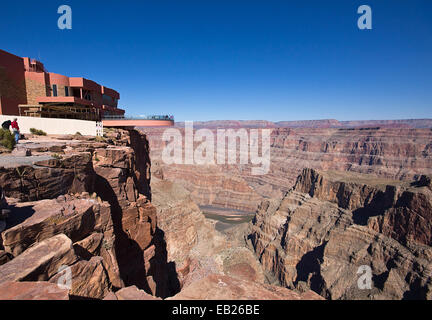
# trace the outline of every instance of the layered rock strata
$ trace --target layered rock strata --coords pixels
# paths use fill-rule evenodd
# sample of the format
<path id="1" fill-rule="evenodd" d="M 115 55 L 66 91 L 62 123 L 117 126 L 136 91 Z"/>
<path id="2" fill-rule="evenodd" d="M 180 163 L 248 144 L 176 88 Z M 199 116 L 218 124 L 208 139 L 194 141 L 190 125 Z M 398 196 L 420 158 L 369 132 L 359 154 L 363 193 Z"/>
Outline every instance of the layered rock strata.
<path id="1" fill-rule="evenodd" d="M 225 298 L 238 298 L 250 288 L 256 293 L 247 297 L 294 299 L 317 298 L 311 293 L 304 295 L 280 288 L 274 288 L 264 284 L 266 280 L 262 269 L 253 252 L 246 248 L 241 234 L 232 239 L 216 231 L 213 224 L 206 220 L 186 189 L 179 185 L 156 177 L 150 182 L 150 161 L 146 137 L 136 131 L 108 130 L 104 138 L 91 138 L 79 136 L 47 137 L 33 137 L 21 144 L 24 151 L 11 162 L 8 155 L 0 157 L 0 182 L 7 197 L 10 214 L 5 219 L 5 230 L 1 232 L 0 253 L 0 296 L 6 299 L 65 299 L 148 300 L 172 296 L 200 281 L 213 281 L 212 275 L 232 278 L 235 285 Z"/>
<path id="2" fill-rule="evenodd" d="M 271 132 L 270 149 L 270 171 L 263 175 L 251 175 L 251 165 L 207 165 L 165 164 L 162 158 L 162 152 L 167 143 L 162 140 L 164 129 L 141 129 L 147 133 L 151 148 L 152 163 L 159 166 L 158 174 L 169 180 L 182 184 L 191 194 L 192 199 L 200 205 L 212 205 L 248 211 L 255 211 L 263 198 L 273 198 L 280 199 L 294 184 L 302 169 L 307 167 L 325 171 L 329 170 L 345 172 L 355 172 L 375 175 L 381 178 L 404 181 L 416 180 L 423 174 L 432 174 L 432 131 L 428 129 L 390 128 L 294 128 L 273 127 Z M 216 127 L 210 127 L 216 140 Z M 229 149 L 226 143 L 226 152 L 235 152 Z M 178 128 L 179 132 L 184 135 L 184 129 Z M 217 126 L 224 128 L 223 122 Z M 240 124 L 236 129 L 242 128 Z"/>
<path id="3" fill-rule="evenodd" d="M 31 142 L 22 144 L 31 151 L 31 156 L 15 157 L 15 162 L 4 166 L 0 170 L 0 183 L 8 197 L 11 214 L 6 221 L 7 227 L 2 233 L 2 263 L 0 270 L 2 281 L 46 281 L 56 283 L 65 277 L 59 267 L 69 267 L 73 280 L 69 295 L 73 298 L 94 298 L 101 299 L 110 292 L 134 285 L 152 295 L 163 297 L 175 294 L 178 290 L 176 274 L 167 263 L 166 244 L 157 226 L 156 210 L 150 201 L 150 163 L 147 140 L 143 135 L 135 131 L 109 130 L 105 137 L 97 140 L 86 137 L 69 137 L 33 138 Z"/>
<path id="4" fill-rule="evenodd" d="M 373 176 L 352 173 L 322 172 L 305 168 L 293 187 L 282 200 L 263 201 L 252 224 L 252 229 L 248 237 L 264 268 L 275 275 L 283 286 L 300 290 L 311 289 L 329 299 L 432 299 L 432 249 L 431 245 L 432 215 L 432 191 L 429 177 L 424 176 L 412 183 L 404 183 L 380 179 Z M 371 288 L 366 288 L 359 284 L 360 278 L 366 271 L 371 270 Z"/>

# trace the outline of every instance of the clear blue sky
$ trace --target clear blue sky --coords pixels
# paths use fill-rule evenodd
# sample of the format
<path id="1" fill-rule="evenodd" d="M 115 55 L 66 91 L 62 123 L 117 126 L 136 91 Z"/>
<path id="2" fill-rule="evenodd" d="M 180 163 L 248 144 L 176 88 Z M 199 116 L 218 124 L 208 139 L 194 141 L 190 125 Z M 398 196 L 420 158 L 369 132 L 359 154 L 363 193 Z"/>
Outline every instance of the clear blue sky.
<path id="1" fill-rule="evenodd" d="M 426 118 L 432 118 L 432 0 L 364 0 L 360 1 L 342 0 L 245 1 L 211 0 L 192 1 L 186 0 L 122 1 L 44 0 L 40 1 L 2 1 L 0 12 L 0 48 L 21 56 L 28 56 L 42 60 L 49 71 L 72 76 L 82 76 L 117 90 L 121 95 L 120 106 L 125 108 L 129 114 L 174 114 L 177 120 L 260 119 L 273 121 L 334 118 L 340 120 Z M 57 25 L 57 7 L 62 4 L 71 5 L 73 12 L 73 30 L 58 30 Z M 358 30 L 357 25 L 357 7 L 363 4 L 371 5 L 373 15 L 373 30 Z"/>

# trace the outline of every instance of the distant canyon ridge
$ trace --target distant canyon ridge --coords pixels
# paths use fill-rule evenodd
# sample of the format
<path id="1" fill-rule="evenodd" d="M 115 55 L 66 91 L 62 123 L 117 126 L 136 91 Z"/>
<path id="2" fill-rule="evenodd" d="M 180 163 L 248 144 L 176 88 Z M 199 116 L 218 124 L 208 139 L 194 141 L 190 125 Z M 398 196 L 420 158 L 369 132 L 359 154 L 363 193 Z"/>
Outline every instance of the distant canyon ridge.
<path id="1" fill-rule="evenodd" d="M 263 120 L 225 120 L 203 121 L 194 121 L 194 127 L 197 128 L 254 128 L 351 128 L 374 127 L 397 128 L 432 128 L 432 119 L 412 119 L 390 120 L 362 120 L 340 121 L 333 119 L 324 119 L 322 120 L 306 120 L 284 121 L 275 122 Z M 176 127 L 184 127 L 184 122 L 177 122 Z"/>

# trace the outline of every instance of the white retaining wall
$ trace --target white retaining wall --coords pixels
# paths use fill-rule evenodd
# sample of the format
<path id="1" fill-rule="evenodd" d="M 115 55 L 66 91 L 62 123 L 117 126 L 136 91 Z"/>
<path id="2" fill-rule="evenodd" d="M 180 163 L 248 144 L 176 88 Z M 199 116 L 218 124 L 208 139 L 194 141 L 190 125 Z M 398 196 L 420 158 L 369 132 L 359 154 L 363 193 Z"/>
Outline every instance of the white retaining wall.
<path id="1" fill-rule="evenodd" d="M 12 116 L 0 115 L 0 126 L 4 121 L 9 120 L 13 121 L 14 118 L 17 118 L 18 125 L 21 133 L 30 133 L 30 128 L 34 128 L 42 130 L 48 134 L 74 134 L 79 132 L 83 135 L 87 135 L 92 136 L 101 135 L 101 131 L 102 125 L 100 122 L 80 120 L 71 119 L 49 118 L 42 118 L 18 116 Z"/>

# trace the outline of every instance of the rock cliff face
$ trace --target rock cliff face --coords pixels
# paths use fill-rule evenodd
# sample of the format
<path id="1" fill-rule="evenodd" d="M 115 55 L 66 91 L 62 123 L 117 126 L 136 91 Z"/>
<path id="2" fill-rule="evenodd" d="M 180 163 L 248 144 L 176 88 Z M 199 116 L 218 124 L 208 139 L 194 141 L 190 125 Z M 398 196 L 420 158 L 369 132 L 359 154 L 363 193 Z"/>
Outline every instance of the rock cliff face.
<path id="1" fill-rule="evenodd" d="M 296 181 L 295 186 L 289 190 L 282 200 L 263 201 L 253 222 L 252 230 L 248 237 L 264 268 L 274 274 L 282 285 L 289 288 L 309 288 L 329 299 L 362 299 L 366 298 L 381 299 L 432 299 L 432 249 L 431 244 L 432 210 L 432 191 L 429 177 L 424 176 L 414 183 L 406 183 L 398 181 L 390 181 L 363 174 L 332 172 L 321 172 L 310 169 L 304 169 Z M 370 268 L 372 275 L 372 287 L 366 290 L 357 284 L 365 268 Z"/>
<path id="2" fill-rule="evenodd" d="M 165 165 L 160 157 L 165 144 L 162 140 L 163 129 L 143 129 L 149 137 L 153 165 L 158 164 L 160 168 L 159 172 L 165 179 L 182 184 L 191 194 L 192 199 L 200 205 L 213 205 L 249 211 L 254 211 L 264 198 L 280 199 L 294 184 L 302 169 L 306 167 L 326 171 L 353 172 L 371 174 L 381 178 L 405 181 L 417 180 L 423 174 L 432 175 L 432 131 L 428 129 L 387 128 L 272 128 L 270 147 L 270 169 L 267 175 L 251 175 L 251 165 L 202 166 L 198 165 Z M 243 123 L 239 123 L 235 128 L 240 128 Z M 211 127 L 215 134 L 216 129 Z"/>
<path id="3" fill-rule="evenodd" d="M 109 292 L 133 285 L 153 295 L 164 297 L 175 294 L 178 290 L 176 274 L 167 262 L 166 242 L 157 226 L 156 210 L 150 201 L 150 160 L 148 154 L 148 144 L 145 136 L 135 131 L 113 130 L 108 132 L 106 138 L 96 141 L 83 137 L 63 137 L 46 141 L 36 139 L 25 145 L 31 152 L 32 163 L 28 164 L 27 157 L 15 157 L 15 162 L 0 169 L 0 183 L 8 199 L 11 212 L 7 221 L 6 230 L 2 232 L 2 260 L 4 264 L 0 266 L 1 282 L 12 281 L 44 281 L 56 283 L 64 277 L 60 267 L 69 267 L 73 278 L 70 296 L 101 299 Z"/>
<path id="4" fill-rule="evenodd" d="M 153 204 L 157 207 L 158 226 L 163 232 L 167 245 L 168 259 L 176 268 L 181 288 L 184 288 L 194 282 L 210 274 L 228 274 L 252 281 L 263 282 L 264 278 L 263 272 L 259 263 L 251 251 L 246 248 L 244 242 L 231 239 L 215 230 L 214 224 L 206 220 L 199 208 L 191 199 L 190 193 L 178 184 L 164 180 L 155 179 L 152 183 Z M 238 237 L 241 238 L 241 232 Z"/>
<path id="5" fill-rule="evenodd" d="M 247 248 L 242 236 L 245 232 L 244 226 L 231 230 L 231 234 L 222 234 L 215 230 L 214 224 L 205 219 L 198 207 L 191 199 L 190 193 L 180 185 L 169 181 L 153 178 L 151 186 L 153 203 L 157 209 L 158 225 L 163 232 L 167 245 L 168 261 L 176 267 L 180 286 L 180 293 L 169 299 L 226 299 L 271 299 L 304 300 L 323 299 L 318 295 L 310 290 L 302 293 L 267 284 L 267 280 L 261 266 L 251 250 Z"/>
<path id="6" fill-rule="evenodd" d="M 136 131 L 108 130 L 104 138 L 93 139 L 79 136 L 49 137 L 32 137 L 20 146 L 20 153 L 12 156 L 4 155 L 0 158 L 0 185 L 7 198 L 9 211 L 0 211 L 2 226 L 0 246 L 0 297 L 7 299 L 92 299 L 123 300 L 128 299 L 149 300 L 174 296 L 181 290 L 187 290 L 183 298 L 205 298 L 205 293 L 196 289 L 201 282 L 211 286 L 216 276 L 230 279 L 224 299 L 252 297 L 291 299 L 316 299 L 321 297 L 312 292 L 302 294 L 265 284 L 264 272 L 253 252 L 246 247 L 242 234 L 227 236 L 216 231 L 213 223 L 206 220 L 186 189 L 159 176 L 157 165 L 153 170 L 154 177 L 150 185 L 150 160 L 147 138 Z M 1 203 L 1 210 L 7 204 Z"/>

